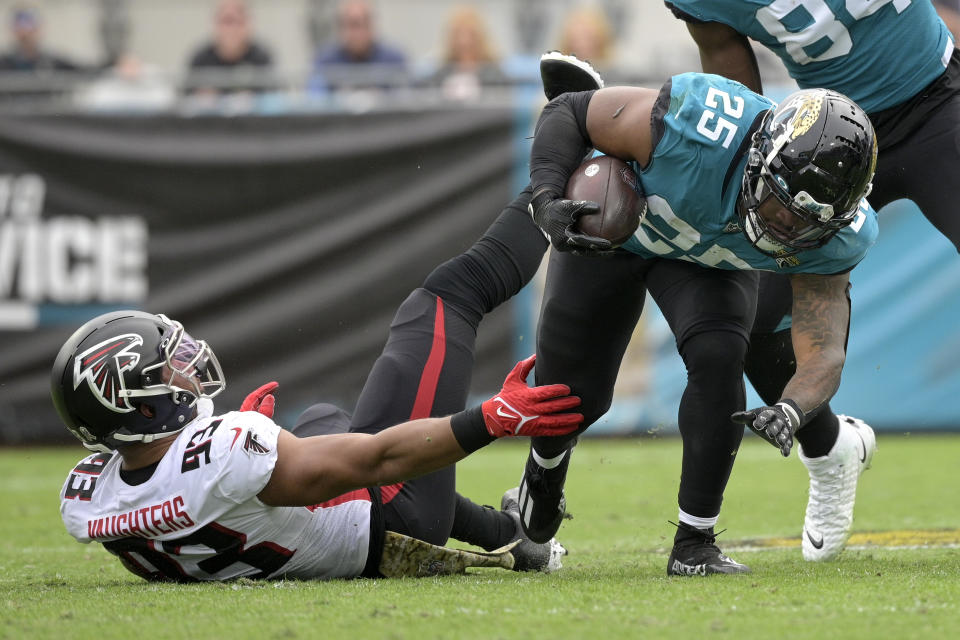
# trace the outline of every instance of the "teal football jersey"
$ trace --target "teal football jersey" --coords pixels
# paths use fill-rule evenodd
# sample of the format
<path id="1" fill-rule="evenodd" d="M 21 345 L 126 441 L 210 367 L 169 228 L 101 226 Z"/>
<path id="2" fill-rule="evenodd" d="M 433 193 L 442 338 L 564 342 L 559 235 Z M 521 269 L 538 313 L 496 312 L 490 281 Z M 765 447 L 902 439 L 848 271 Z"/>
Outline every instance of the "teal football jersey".
<path id="1" fill-rule="evenodd" d="M 662 89 L 654 116 L 655 145 L 650 163 L 642 171 L 634 164 L 649 207 L 635 234 L 623 247 L 642 256 L 687 260 L 709 267 L 726 269 L 765 270 L 787 273 L 835 274 L 852 269 L 876 240 L 878 228 L 876 214 L 864 199 L 853 223 L 841 231 L 822 247 L 783 258 L 773 258 L 756 249 L 742 233 L 737 207 L 749 141 L 763 114 L 774 105 L 768 100 L 734 81 L 716 75 L 689 73 L 673 77 Z"/>
<path id="2" fill-rule="evenodd" d="M 950 33 L 929 0 L 668 0 L 669 4 L 698 20 L 723 23 L 772 50 L 781 58 L 789 73 L 801 88 L 826 87 L 847 95 L 869 113 L 900 104 L 915 95 L 944 72 L 954 47 Z"/>

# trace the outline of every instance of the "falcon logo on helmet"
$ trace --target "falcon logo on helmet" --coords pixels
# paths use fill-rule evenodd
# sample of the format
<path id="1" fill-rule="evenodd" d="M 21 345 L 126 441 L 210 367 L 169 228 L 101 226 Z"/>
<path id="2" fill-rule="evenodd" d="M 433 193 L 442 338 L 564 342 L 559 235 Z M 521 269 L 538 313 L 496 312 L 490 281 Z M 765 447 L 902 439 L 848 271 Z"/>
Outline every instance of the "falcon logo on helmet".
<path id="1" fill-rule="evenodd" d="M 147 443 L 179 433 L 197 414 L 197 401 L 217 396 L 225 386 L 222 370 L 213 351 L 205 341 L 195 339 L 186 332 L 181 324 L 161 314 L 151 314 L 136 310 L 120 310 L 97 316 L 78 328 L 63 345 L 57 355 L 51 373 L 51 399 L 66 427 L 90 450 L 107 451 L 135 442 Z"/>
<path id="2" fill-rule="evenodd" d="M 136 367 L 142 356 L 133 348 L 143 345 L 143 338 L 137 334 L 125 334 L 104 341 L 89 348 L 74 359 L 73 386 L 76 390 L 83 381 L 87 382 L 93 395 L 107 408 L 118 413 L 128 413 L 136 409 L 128 400 L 127 390 L 124 381 L 123 373 Z"/>

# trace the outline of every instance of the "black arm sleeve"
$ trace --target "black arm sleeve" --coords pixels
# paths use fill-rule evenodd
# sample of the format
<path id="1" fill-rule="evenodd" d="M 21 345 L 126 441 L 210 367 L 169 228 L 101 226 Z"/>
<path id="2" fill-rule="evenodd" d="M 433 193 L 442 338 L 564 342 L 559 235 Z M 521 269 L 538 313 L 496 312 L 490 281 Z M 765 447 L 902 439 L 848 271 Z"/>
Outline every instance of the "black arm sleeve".
<path id="1" fill-rule="evenodd" d="M 462 450 L 469 454 L 493 442 L 496 438 L 490 435 L 486 427 L 481 407 L 474 408 L 465 410 L 451 416 L 451 428 L 455 438 Z"/>
<path id="2" fill-rule="evenodd" d="M 592 146 L 586 127 L 587 108 L 595 91 L 563 93 L 546 105 L 537 123 L 531 152 L 530 173 L 534 196 L 549 191 L 560 197 L 565 191 L 567 181 L 580 164 Z"/>

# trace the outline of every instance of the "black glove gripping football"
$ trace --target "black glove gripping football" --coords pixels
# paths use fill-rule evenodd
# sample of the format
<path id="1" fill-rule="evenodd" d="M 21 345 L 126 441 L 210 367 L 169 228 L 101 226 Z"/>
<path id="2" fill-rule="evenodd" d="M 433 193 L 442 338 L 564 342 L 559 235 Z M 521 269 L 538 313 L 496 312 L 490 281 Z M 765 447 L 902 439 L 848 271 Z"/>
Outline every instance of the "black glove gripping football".
<path id="1" fill-rule="evenodd" d="M 558 198 L 551 192 L 544 192 L 533 198 L 528 207 L 535 223 L 546 233 L 555 249 L 564 252 L 577 250 L 598 251 L 608 251 L 612 249 L 612 244 L 609 240 L 580 233 L 574 226 L 581 215 L 600 213 L 599 205 L 595 202 L 579 200 L 569 200 Z"/>
<path id="2" fill-rule="evenodd" d="M 781 402 L 774 406 L 766 406 L 751 410 L 735 412 L 730 418 L 735 422 L 747 425 L 756 433 L 778 449 L 784 457 L 789 456 L 793 443 L 793 434 L 800 425 L 803 418 L 799 414 L 799 409 L 784 402 Z"/>

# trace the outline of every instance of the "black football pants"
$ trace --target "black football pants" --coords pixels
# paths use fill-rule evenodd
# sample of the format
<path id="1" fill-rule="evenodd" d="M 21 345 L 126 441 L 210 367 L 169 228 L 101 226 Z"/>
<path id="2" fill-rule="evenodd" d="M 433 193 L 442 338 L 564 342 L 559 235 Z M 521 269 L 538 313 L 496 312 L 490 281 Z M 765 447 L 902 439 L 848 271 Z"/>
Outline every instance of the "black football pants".
<path id="1" fill-rule="evenodd" d="M 591 257 L 551 252 L 538 332 L 536 384 L 565 383 L 584 401 L 581 410 L 586 418 L 582 431 L 604 414 L 609 407 L 622 357 L 641 313 L 647 289 L 660 308 L 672 329 L 687 370 L 687 382 L 677 417 L 684 447 L 679 497 L 680 508 L 693 515 L 711 518 L 719 513 L 723 495 L 743 433 L 743 427 L 730 421 L 731 414 L 744 408 L 743 370 L 748 338 L 755 314 L 757 279 L 756 272 L 713 269 L 678 260 L 648 259 L 621 250 L 608 257 Z M 562 438 L 534 438 L 533 447 L 545 458 L 559 454 L 576 434 Z"/>
<path id="2" fill-rule="evenodd" d="M 960 95 L 955 95 L 932 113 L 924 114 L 913 133 L 894 146 L 879 152 L 872 193 L 867 198 L 879 215 L 883 206 L 897 199 L 909 199 L 916 203 L 927 219 L 960 250 L 960 207 L 957 203 L 956 182 L 960 172 Z M 887 238 L 881 234 L 878 242 L 897 242 L 897 238 Z M 877 131 L 878 136 L 882 141 L 883 131 Z M 920 250 L 906 246 L 905 251 Z"/>
<path id="3" fill-rule="evenodd" d="M 486 232 L 469 250 L 437 267 L 401 305 L 391 325 L 388 340 L 366 380 L 351 421 L 350 431 L 372 433 L 411 419 L 449 415 L 464 409 L 470 385 L 477 328 L 483 315 L 517 293 L 536 273 L 548 243 L 527 212 L 530 193 L 527 189 L 505 209 Z M 403 483 L 398 493 L 384 498 L 383 510 L 386 529 L 442 545 L 452 534 L 462 541 L 491 549 L 509 542 L 515 530 L 513 522 L 495 510 L 484 509 L 455 494 L 455 469 L 454 465 Z"/>

